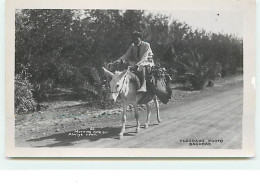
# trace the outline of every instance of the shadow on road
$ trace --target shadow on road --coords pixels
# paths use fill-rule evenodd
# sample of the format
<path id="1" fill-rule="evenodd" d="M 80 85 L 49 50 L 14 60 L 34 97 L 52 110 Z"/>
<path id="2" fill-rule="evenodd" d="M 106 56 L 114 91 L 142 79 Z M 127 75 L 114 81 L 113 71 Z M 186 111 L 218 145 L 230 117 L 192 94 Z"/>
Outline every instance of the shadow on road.
<path id="1" fill-rule="evenodd" d="M 186 91 L 197 91 L 199 90 L 195 90 L 193 87 L 189 86 L 178 86 L 171 89 L 177 90 Z"/>

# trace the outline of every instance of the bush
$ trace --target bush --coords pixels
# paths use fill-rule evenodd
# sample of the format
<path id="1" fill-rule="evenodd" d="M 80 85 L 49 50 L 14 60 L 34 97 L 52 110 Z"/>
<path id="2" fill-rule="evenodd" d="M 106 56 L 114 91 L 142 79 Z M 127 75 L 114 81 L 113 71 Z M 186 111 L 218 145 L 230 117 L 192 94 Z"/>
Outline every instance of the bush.
<path id="1" fill-rule="evenodd" d="M 20 74 L 17 74 L 15 77 L 15 113 L 23 113 L 30 112 L 36 110 L 36 103 L 33 97 L 32 91 L 33 89 L 31 88 L 33 88 L 31 84 L 26 77 L 22 77 L 24 76 Z"/>
<path id="2" fill-rule="evenodd" d="M 49 78 L 39 83 L 35 83 L 33 87 L 33 95 L 34 97 L 38 102 L 47 98 L 49 93 L 53 93 L 52 92 L 54 88 L 54 83 L 53 79 Z"/>
<path id="3" fill-rule="evenodd" d="M 102 102 L 104 98 L 103 99 L 102 93 L 103 95 L 103 90 L 102 85 L 103 85 L 100 73 L 98 71 L 95 67 L 84 67 L 79 71 L 80 76 L 75 80 L 74 85 L 74 90 L 78 91 L 76 92 L 81 92 L 90 98 L 93 99 L 97 100 L 97 102 Z"/>
<path id="4" fill-rule="evenodd" d="M 198 90 L 204 88 L 209 80 L 214 80 L 220 71 L 219 64 L 216 62 L 210 59 L 208 59 L 198 52 L 196 50 L 194 51 L 191 50 L 190 52 L 183 56 L 183 62 L 180 63 L 185 71 L 184 76 L 192 86 L 193 88 Z"/>
<path id="5" fill-rule="evenodd" d="M 57 75 L 57 79 L 56 80 L 57 84 L 61 85 L 65 87 L 72 87 L 76 85 L 80 85 L 80 83 L 81 83 L 85 80 L 83 75 L 81 73 L 79 69 L 67 63 L 61 63 L 58 67 Z"/>

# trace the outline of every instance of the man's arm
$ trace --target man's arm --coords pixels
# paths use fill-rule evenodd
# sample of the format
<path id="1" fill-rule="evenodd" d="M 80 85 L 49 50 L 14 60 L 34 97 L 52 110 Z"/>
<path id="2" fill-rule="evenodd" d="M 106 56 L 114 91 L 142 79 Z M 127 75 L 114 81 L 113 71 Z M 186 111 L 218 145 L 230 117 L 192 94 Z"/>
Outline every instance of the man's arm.
<path id="1" fill-rule="evenodd" d="M 133 44 L 131 45 L 130 46 L 127 51 L 123 56 L 118 59 L 120 60 L 127 61 L 131 60 L 132 52 L 133 48 Z"/>

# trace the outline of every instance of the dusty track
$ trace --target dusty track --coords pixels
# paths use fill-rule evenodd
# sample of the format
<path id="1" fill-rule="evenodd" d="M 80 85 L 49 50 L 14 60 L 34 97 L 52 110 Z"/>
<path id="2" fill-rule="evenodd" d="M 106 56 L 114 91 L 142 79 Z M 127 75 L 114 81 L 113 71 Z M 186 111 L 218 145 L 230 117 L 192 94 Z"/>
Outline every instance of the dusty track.
<path id="1" fill-rule="evenodd" d="M 241 131 L 242 109 L 242 92 L 241 88 L 235 88 L 226 92 L 210 97 L 179 107 L 165 107 L 161 112 L 161 116 L 165 120 L 159 125 L 153 125 L 147 129 L 142 129 L 140 133 L 137 134 L 133 133 L 134 130 L 130 128 L 128 129 L 125 137 L 121 140 L 108 138 L 104 138 L 94 142 L 81 141 L 76 143 L 75 146 L 86 147 L 113 147 L 148 148 L 159 148 L 163 147 L 172 148 L 189 148 L 189 143 L 183 143 L 179 141 L 182 139 L 224 140 L 221 144 L 220 142 L 214 143 L 212 141 L 210 146 L 198 146 L 202 148 L 237 148 L 241 147 Z M 135 124 L 135 120 L 131 120 L 131 125 Z M 155 119 L 152 120 L 156 123 Z M 199 147 L 195 145 L 194 147 Z"/>
<path id="2" fill-rule="evenodd" d="M 152 111 L 151 125 L 146 129 L 142 128 L 140 133 L 135 133 L 135 121 L 133 117 L 133 112 L 128 114 L 126 132 L 123 139 L 117 139 L 117 135 L 120 130 L 121 117 L 115 115 L 108 118 L 102 118 L 91 121 L 85 118 L 86 126 L 77 127 L 69 127 L 60 133 L 51 133 L 45 136 L 41 135 L 45 131 L 41 130 L 36 138 L 26 138 L 18 134 L 16 141 L 17 146 L 46 147 L 88 147 L 92 148 L 96 147 L 117 148 L 206 148 L 213 148 L 217 149 L 222 148 L 234 149 L 241 148 L 242 130 L 243 89 L 241 82 L 218 91 L 203 92 L 190 100 L 175 104 L 173 103 L 161 106 L 161 117 L 163 122 L 158 125 L 156 119 L 155 110 Z M 85 136 L 85 131 L 90 132 L 89 127 L 93 127 L 92 132 L 101 132 L 106 133 L 93 136 Z M 83 136 L 67 136 L 71 133 L 75 133 L 75 129 L 83 129 Z M 143 123 L 146 115 L 146 111 L 141 111 L 141 124 Z M 182 142 L 186 140 L 194 139 L 196 141 L 190 142 Z M 197 142 L 196 140 L 204 140 L 204 142 Z M 217 142 L 209 141 L 210 140 L 218 140 Z M 195 145 L 200 143 L 204 145 Z M 194 144 L 192 147 L 190 143 Z"/>

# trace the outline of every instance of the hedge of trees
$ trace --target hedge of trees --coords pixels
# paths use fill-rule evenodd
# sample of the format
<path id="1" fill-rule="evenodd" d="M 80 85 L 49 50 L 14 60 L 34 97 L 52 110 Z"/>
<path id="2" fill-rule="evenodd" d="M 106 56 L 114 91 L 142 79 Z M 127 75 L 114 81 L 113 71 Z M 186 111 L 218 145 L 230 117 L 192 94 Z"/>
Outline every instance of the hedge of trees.
<path id="1" fill-rule="evenodd" d="M 217 75 L 222 76 L 234 75 L 238 68 L 243 68 L 243 44 L 242 39 L 229 35 L 223 34 L 209 33 L 204 30 L 193 29 L 188 25 L 165 15 L 157 14 L 149 14 L 142 10 L 81 10 L 59 9 L 24 9 L 16 11 L 15 34 L 15 70 L 16 78 L 15 93 L 16 99 L 31 99 L 27 102 L 38 102 L 44 99 L 45 95 L 52 92 L 55 87 L 63 87 L 72 88 L 77 91 L 82 91 L 98 100 L 103 101 L 102 74 L 101 66 L 118 58 L 127 50 L 131 42 L 131 33 L 135 30 L 143 31 L 144 39 L 150 43 L 155 56 L 155 61 L 167 67 L 174 77 L 174 81 L 186 81 L 192 84 L 195 89 L 202 89 L 208 79 L 214 79 Z M 34 109 L 35 103 L 26 106 L 16 105 L 17 112 L 26 112 Z M 32 92 L 32 96 L 26 95 L 26 91 L 22 91 L 19 89 L 28 87 L 28 91 Z M 17 85 L 19 81 L 24 83 Z M 23 109 L 18 107 L 28 107 Z"/>

